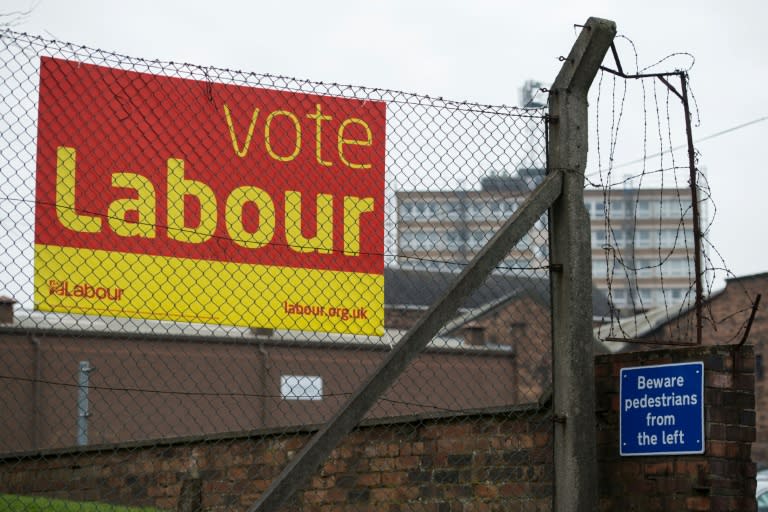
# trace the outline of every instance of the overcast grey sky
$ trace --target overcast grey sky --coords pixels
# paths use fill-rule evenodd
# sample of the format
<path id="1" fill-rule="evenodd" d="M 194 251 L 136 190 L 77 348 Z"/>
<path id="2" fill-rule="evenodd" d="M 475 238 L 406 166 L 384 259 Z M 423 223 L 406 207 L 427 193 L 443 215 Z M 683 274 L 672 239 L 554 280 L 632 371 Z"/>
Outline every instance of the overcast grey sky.
<path id="1" fill-rule="evenodd" d="M 556 0 L 543 5 L 499 0 L 354 2 L 338 0 L 265 2 L 238 1 L 78 0 L 4 0 L 2 12 L 33 10 L 12 29 L 138 57 L 293 76 L 315 80 L 396 89 L 452 99 L 494 104 L 518 104 L 518 89 L 527 78 L 551 83 L 561 64 L 557 58 L 568 53 L 577 33 L 573 25 L 583 23 L 590 15 L 611 19 L 636 46 L 641 68 L 673 52 L 690 52 L 697 59 L 691 71 L 691 82 L 700 114 L 700 124 L 693 129 L 695 138 L 700 139 L 741 124 L 768 116 L 764 56 L 767 46 L 768 3 L 760 1 L 669 1 L 621 2 Z M 766 229 L 768 180 L 761 149 L 768 134 L 768 121 L 761 122 L 700 142 L 701 166 L 706 169 L 717 211 L 710 238 L 736 276 L 768 271 Z M 642 157 L 642 145 L 636 137 L 628 137 L 615 156 L 617 164 Z M 655 71 L 688 66 L 690 59 L 677 57 Z M 628 68 L 633 60 L 628 42 L 616 41 Z M 629 97 L 626 109 L 641 108 Z M 621 172 L 633 173 L 631 166 Z"/>

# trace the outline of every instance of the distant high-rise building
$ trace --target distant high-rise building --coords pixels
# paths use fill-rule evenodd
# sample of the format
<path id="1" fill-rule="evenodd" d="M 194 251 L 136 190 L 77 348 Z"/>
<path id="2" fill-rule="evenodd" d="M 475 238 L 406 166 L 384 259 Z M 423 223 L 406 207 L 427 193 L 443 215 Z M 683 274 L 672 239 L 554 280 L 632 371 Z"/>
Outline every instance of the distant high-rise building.
<path id="1" fill-rule="evenodd" d="M 506 174 L 493 174 L 481 179 L 481 190 L 423 191 L 400 191 L 396 193 L 398 207 L 397 234 L 397 260 L 401 267 L 439 270 L 460 271 L 496 232 L 503 223 L 520 205 L 528 194 L 543 177 L 543 169 L 530 169 L 513 176 Z M 535 261 L 545 262 L 548 249 L 545 215 L 509 254 L 501 266 L 516 268 L 530 268 Z"/>
<path id="2" fill-rule="evenodd" d="M 593 285 L 607 295 L 615 310 L 624 315 L 694 300 L 692 283 L 694 279 L 693 221 L 689 189 L 646 189 L 628 188 L 608 194 L 602 189 L 584 190 L 585 206 L 591 218 L 592 273 Z M 481 189 L 441 191 L 431 190 L 397 191 L 397 260 L 400 267 L 460 271 L 492 237 L 542 179 L 545 170 L 524 168 L 514 174 L 496 173 L 481 179 Z M 545 214 L 508 255 L 499 268 L 524 269 L 538 275 L 546 272 L 549 245 Z"/>
<path id="3" fill-rule="evenodd" d="M 592 275 L 595 286 L 607 293 L 614 308 L 624 313 L 633 313 L 661 307 L 674 306 L 695 301 L 695 288 L 693 216 L 689 189 L 663 188 L 626 188 L 622 190 L 612 190 L 609 199 L 603 189 L 589 189 L 584 191 L 585 205 L 591 218 Z"/>

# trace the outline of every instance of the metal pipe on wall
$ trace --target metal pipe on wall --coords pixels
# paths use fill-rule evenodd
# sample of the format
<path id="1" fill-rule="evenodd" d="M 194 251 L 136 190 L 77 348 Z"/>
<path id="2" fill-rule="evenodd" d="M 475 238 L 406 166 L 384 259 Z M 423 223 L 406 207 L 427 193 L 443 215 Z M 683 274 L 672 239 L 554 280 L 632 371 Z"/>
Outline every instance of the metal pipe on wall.
<path id="1" fill-rule="evenodd" d="M 77 432 L 76 437 L 78 446 L 86 446 L 88 443 L 88 419 L 90 416 L 89 405 L 89 378 L 90 374 L 95 368 L 90 366 L 89 361 L 79 361 L 78 374 L 77 414 Z"/>
<path id="2" fill-rule="evenodd" d="M 31 410 L 30 433 L 32 448 L 34 450 L 38 449 L 40 444 L 39 424 L 40 388 L 39 383 L 41 379 L 41 354 L 42 350 L 41 341 L 37 338 L 33 336 L 29 336 L 29 340 L 33 347 L 33 370 L 34 378 L 33 382 Z"/>
<path id="3" fill-rule="evenodd" d="M 261 355 L 261 373 L 260 377 L 261 381 L 260 383 L 261 405 L 260 418 L 261 424 L 258 426 L 261 428 L 266 427 L 267 421 L 268 394 L 267 390 L 268 386 L 269 356 L 268 352 L 264 347 L 264 342 L 259 342 L 258 349 Z"/>

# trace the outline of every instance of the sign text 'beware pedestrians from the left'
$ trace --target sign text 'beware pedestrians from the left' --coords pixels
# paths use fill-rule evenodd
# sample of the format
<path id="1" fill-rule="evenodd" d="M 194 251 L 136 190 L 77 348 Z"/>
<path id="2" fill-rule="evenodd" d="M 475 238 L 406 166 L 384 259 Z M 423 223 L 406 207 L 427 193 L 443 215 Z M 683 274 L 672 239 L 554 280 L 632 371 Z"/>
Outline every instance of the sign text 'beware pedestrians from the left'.
<path id="1" fill-rule="evenodd" d="M 692 362 L 663 365 L 623 368 L 620 373 L 620 452 L 622 456 L 700 454 L 704 452 L 703 362 Z"/>

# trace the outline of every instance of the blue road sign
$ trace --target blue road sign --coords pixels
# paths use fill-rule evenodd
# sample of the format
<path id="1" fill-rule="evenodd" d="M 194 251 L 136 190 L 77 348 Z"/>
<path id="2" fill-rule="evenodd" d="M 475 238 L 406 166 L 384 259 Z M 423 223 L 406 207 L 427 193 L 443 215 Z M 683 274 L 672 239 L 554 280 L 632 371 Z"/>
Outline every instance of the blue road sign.
<path id="1" fill-rule="evenodd" d="M 693 362 L 651 366 L 623 368 L 620 373 L 620 455 L 625 456 L 699 454 L 704 453 L 703 362 Z"/>

